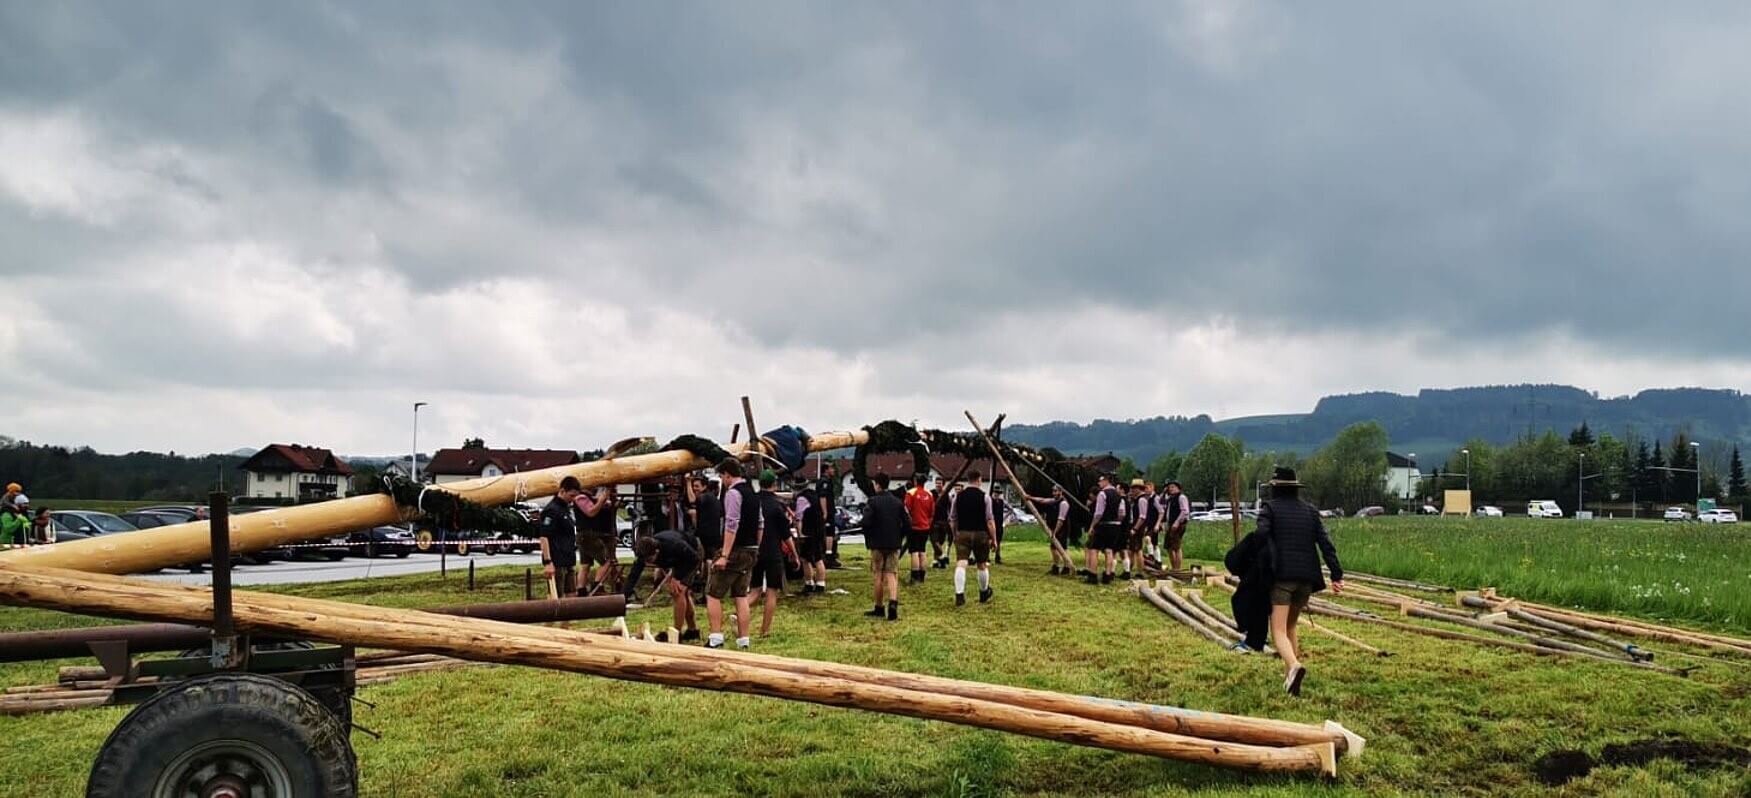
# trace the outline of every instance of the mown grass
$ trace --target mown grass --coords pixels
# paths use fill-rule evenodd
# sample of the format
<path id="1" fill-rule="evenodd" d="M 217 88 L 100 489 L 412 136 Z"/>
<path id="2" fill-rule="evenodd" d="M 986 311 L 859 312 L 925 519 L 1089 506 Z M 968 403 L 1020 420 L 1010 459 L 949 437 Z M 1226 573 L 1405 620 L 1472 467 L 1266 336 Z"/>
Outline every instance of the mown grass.
<path id="1" fill-rule="evenodd" d="M 1503 594 L 1541 601 L 1751 631 L 1751 525 L 1666 524 L 1654 521 L 1583 521 L 1516 518 L 1468 519 L 1412 516 L 1328 521 L 1345 568 L 1385 576 L 1422 580 L 1467 589 L 1493 585 Z M 1192 556 L 1219 559 L 1233 541 L 1228 524 L 1195 524 L 1187 531 L 1186 552 Z"/>
<path id="2" fill-rule="evenodd" d="M 1713 664 L 1686 680 L 1601 663 L 1561 662 L 1337 621 L 1332 625 L 1396 653 L 1384 660 L 1309 633 L 1304 640 L 1312 675 L 1300 700 L 1282 695 L 1277 661 L 1229 654 L 1196 637 L 1118 586 L 1093 587 L 1044 574 L 1048 557 L 1037 535 L 1018 530 L 995 573 L 996 602 L 954 609 L 946 571 L 932 571 L 925 587 L 904 589 L 901 622 L 864 619 L 871 589 L 862 570 L 833 572 L 832 583 L 851 595 L 788 600 L 771 638 L 756 642 L 759 651 L 1073 692 L 1312 722 L 1336 719 L 1370 739 L 1365 757 L 1344 762 L 1339 780 L 1251 775 L 1060 744 L 945 724 L 770 699 L 643 685 L 523 668 L 487 668 L 419 676 L 362 691 L 357 721 L 384 736 L 355 735 L 365 796 L 972 796 L 1687 795 L 1726 796 L 1751 794 L 1751 771 L 1687 768 L 1670 763 L 1604 769 L 1556 791 L 1535 782 L 1529 763 L 1553 748 L 1579 748 L 1595 754 L 1607 743 L 1667 735 L 1742 746 L 1751 741 L 1751 672 L 1742 665 Z M 126 711 L 118 708 L 0 720 L 0 795 L 78 796 L 95 750 Z M 479 591 L 468 593 L 460 577 L 414 576 L 283 588 L 284 592 L 404 607 L 517 598 L 523 593 L 521 568 L 482 569 Z M 0 608 L 0 629 L 68 624 L 68 616 L 32 610 Z M 0 666 L 0 685 L 50 681 L 56 662 Z M 668 607 L 636 611 L 630 621 L 667 626 Z M 864 565 L 860 549 L 845 547 L 849 566 Z"/>

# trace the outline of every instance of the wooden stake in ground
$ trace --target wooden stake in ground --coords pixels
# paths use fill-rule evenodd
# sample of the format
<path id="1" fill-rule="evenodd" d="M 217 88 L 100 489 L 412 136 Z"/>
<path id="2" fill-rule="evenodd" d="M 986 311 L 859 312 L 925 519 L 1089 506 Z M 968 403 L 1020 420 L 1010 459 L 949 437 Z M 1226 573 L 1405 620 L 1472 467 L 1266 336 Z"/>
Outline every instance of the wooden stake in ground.
<path id="1" fill-rule="evenodd" d="M 276 633 L 332 642 L 447 655 L 477 661 L 528 665 L 636 681 L 752 694 L 971 725 L 1058 741 L 1255 771 L 1314 771 L 1336 775 L 1336 748 L 1334 742 L 1278 748 L 1212 741 L 993 702 L 827 677 L 807 679 L 728 658 L 711 662 L 672 655 L 676 647 L 628 642 L 597 646 L 578 643 L 608 639 L 578 635 L 576 642 L 553 639 L 558 630 L 530 629 L 512 624 L 352 605 L 343 616 L 328 612 L 337 603 L 238 591 L 233 597 L 234 618 L 239 631 Z M 206 622 L 212 617 L 211 596 L 150 584 L 53 569 L 30 570 L 0 566 L 0 601 L 81 613 L 184 622 Z"/>

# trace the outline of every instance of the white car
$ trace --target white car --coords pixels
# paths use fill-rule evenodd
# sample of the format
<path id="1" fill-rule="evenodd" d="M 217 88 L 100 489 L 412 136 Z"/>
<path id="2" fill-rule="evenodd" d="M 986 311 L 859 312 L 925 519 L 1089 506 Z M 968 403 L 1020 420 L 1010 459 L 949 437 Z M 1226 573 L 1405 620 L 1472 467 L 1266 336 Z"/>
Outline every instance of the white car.
<path id="1" fill-rule="evenodd" d="M 1704 523 L 1719 524 L 1736 524 L 1739 519 L 1733 510 L 1717 508 L 1702 512 L 1698 516 L 1698 520 Z"/>
<path id="2" fill-rule="evenodd" d="M 1564 512 L 1554 500 L 1534 500 L 1528 503 L 1527 516 L 1535 518 L 1564 518 Z"/>
<path id="3" fill-rule="evenodd" d="M 1492 506 L 1481 506 L 1475 509 L 1476 517 L 1486 517 L 1499 518 L 1504 516 L 1503 512 L 1500 507 Z"/>
<path id="4" fill-rule="evenodd" d="M 1690 512 L 1681 507 L 1674 507 L 1666 508 L 1662 519 L 1669 522 L 1687 522 L 1692 520 L 1692 516 Z"/>

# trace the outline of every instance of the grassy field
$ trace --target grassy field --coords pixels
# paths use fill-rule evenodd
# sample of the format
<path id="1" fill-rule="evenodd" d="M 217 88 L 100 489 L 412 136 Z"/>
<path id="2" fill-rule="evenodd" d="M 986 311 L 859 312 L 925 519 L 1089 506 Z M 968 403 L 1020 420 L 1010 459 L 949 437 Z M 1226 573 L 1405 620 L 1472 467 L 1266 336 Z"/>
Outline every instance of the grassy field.
<path id="1" fill-rule="evenodd" d="M 996 602 L 954 609 L 946 571 L 931 571 L 927 586 L 905 589 L 899 623 L 865 619 L 870 587 L 862 571 L 833 572 L 833 585 L 852 594 L 787 600 L 772 638 L 756 641 L 757 651 L 1310 722 L 1336 719 L 1370 739 L 1365 756 L 1344 762 L 1338 781 L 1251 775 L 1059 744 L 950 725 L 761 698 L 650 686 L 520 668 L 487 668 L 419 676 L 362 691 L 357 722 L 383 736 L 355 735 L 365 796 L 1021 796 L 1654 795 L 1742 796 L 1751 793 L 1751 770 L 1691 768 L 1669 761 L 1599 770 L 1558 790 L 1545 789 L 1532 776 L 1531 763 L 1545 752 L 1572 747 L 1596 754 L 1607 744 L 1660 736 L 1744 746 L 1751 737 L 1751 662 L 1710 665 L 1687 680 L 1601 663 L 1561 662 L 1337 621 L 1331 625 L 1395 653 L 1379 659 L 1310 633 L 1305 641 L 1311 674 L 1300 700 L 1282 694 L 1277 661 L 1229 654 L 1183 629 L 1124 589 L 1046 576 L 1047 554 L 1041 543 L 1012 543 L 995 576 Z M 126 710 L 107 709 L 0 719 L 0 795 L 78 796 L 93 754 Z M 286 588 L 286 592 L 403 607 L 519 598 L 522 568 L 483 569 L 482 589 L 469 594 L 460 579 L 426 575 Z M 21 629 L 85 622 L 48 612 L 0 607 L 0 628 Z M 0 665 L 0 685 L 52 681 L 55 663 Z M 636 612 L 631 620 L 667 626 L 666 606 Z M 1342 541 L 1385 532 L 1341 528 Z M 863 566 L 862 551 L 847 546 L 848 565 Z M 1198 531 L 1199 547 L 1215 533 Z"/>
<path id="2" fill-rule="evenodd" d="M 1662 619 L 1676 619 L 1746 632 L 1751 625 L 1751 525 L 1666 524 L 1654 521 L 1566 521 L 1520 518 L 1468 519 L 1411 516 L 1338 520 L 1330 526 L 1344 567 L 1371 574 L 1426 581 L 1467 589 L 1494 585 L 1505 595 Z M 1185 544 L 1189 556 L 1219 559 L 1233 540 L 1227 523 L 1193 524 Z"/>

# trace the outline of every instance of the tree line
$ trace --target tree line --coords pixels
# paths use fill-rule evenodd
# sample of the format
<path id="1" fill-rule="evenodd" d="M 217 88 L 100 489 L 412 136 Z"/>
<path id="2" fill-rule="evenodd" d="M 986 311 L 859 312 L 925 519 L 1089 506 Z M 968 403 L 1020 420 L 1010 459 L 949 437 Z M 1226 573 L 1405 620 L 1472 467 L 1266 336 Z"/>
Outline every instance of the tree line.
<path id="1" fill-rule="evenodd" d="M 1386 491 L 1388 435 L 1382 425 L 1371 421 L 1356 423 L 1342 429 L 1331 442 L 1308 457 L 1292 452 L 1249 450 L 1241 438 L 1208 433 L 1184 455 L 1176 451 L 1160 455 L 1143 468 L 1127 459 L 1121 465 L 1118 476 L 1125 481 L 1139 476 L 1159 485 L 1171 480 L 1180 482 L 1185 493 L 1194 501 L 1209 502 L 1229 500 L 1231 474 L 1239 472 L 1239 500 L 1253 501 L 1278 466 L 1296 469 L 1303 488 L 1303 497 L 1321 507 L 1353 510 L 1368 506 L 1382 506 L 1395 511 L 1399 502 Z"/>

